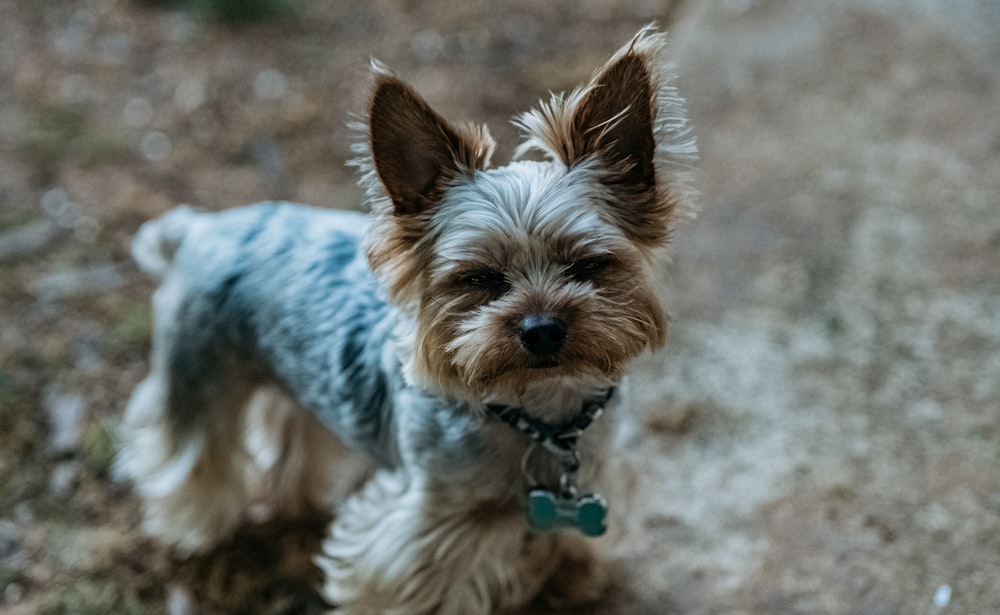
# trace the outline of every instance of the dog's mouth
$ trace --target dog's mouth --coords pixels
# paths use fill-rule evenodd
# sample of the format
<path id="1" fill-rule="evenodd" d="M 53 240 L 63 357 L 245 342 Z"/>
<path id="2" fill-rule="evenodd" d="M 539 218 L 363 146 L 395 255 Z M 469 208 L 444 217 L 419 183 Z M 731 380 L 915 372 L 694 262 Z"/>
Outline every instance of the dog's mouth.
<path id="1" fill-rule="evenodd" d="M 609 366 L 586 360 L 568 348 L 550 355 L 530 356 L 522 356 L 519 363 L 515 365 L 508 365 L 507 372 L 519 372 L 525 377 L 532 379 L 544 379 L 549 377 L 578 375 L 582 373 L 603 373 L 609 370 Z"/>
<path id="2" fill-rule="evenodd" d="M 548 370 L 561 367 L 564 364 L 555 357 L 543 357 L 534 359 L 528 363 L 527 367 L 531 370 Z"/>
<path id="3" fill-rule="evenodd" d="M 472 380 L 488 387 L 496 386 L 509 381 L 537 382 L 553 377 L 564 376 L 577 371 L 563 358 L 561 359 L 557 356 L 523 358 L 519 363 L 505 365 L 487 373 L 480 373 L 473 376 Z"/>

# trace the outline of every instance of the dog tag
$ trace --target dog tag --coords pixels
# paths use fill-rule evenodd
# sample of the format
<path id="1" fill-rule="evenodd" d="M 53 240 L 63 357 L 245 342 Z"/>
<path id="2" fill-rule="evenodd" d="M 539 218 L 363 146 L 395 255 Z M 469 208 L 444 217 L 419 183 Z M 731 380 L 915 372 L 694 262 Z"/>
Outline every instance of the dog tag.
<path id="1" fill-rule="evenodd" d="M 574 528 L 588 536 L 602 536 L 606 530 L 607 501 L 599 494 L 590 494 L 578 497 L 565 497 L 544 489 L 534 489 L 529 492 L 527 514 L 530 526 L 537 531 L 548 532 L 563 528 Z"/>

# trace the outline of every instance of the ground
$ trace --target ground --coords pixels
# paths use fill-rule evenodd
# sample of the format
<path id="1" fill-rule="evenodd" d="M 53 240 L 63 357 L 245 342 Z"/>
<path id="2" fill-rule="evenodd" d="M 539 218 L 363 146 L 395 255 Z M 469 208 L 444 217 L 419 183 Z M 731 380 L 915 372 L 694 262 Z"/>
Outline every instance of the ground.
<path id="1" fill-rule="evenodd" d="M 449 117 L 488 122 L 500 140 L 500 162 L 513 151 L 512 114 L 580 81 L 645 22 L 655 19 L 672 29 L 672 50 L 701 143 L 702 215 L 677 232 L 669 350 L 640 366 L 639 429 L 627 452 L 638 483 L 618 537 L 603 544 L 614 583 L 590 614 L 1000 613 L 1000 83 L 1000 6 L 991 0 L 839 0 L 807 4 L 792 0 L 423 2 L 299 0 L 296 14 L 231 26 L 156 2 L 6 0 L 0 12 L 0 516 L 0 613 L 318 613 L 310 560 L 323 520 L 249 528 L 218 554 L 182 562 L 138 533 L 135 498 L 108 475 L 121 408 L 147 366 L 150 285 L 129 261 L 127 242 L 139 224 L 181 201 L 216 210 L 267 198 L 289 198 L 335 208 L 361 208 L 350 168 L 348 113 L 362 109 L 369 55 L 388 62 Z"/>

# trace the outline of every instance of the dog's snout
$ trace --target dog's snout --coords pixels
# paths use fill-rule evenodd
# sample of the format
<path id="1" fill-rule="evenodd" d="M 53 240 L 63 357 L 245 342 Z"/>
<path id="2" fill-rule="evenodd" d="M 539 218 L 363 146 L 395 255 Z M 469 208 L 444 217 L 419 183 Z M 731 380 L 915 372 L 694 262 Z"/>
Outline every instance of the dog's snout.
<path id="1" fill-rule="evenodd" d="M 565 321 L 550 314 L 537 314 L 528 316 L 522 320 L 519 335 L 523 346 L 531 353 L 537 355 L 552 355 L 561 349 L 567 336 L 568 326 Z"/>

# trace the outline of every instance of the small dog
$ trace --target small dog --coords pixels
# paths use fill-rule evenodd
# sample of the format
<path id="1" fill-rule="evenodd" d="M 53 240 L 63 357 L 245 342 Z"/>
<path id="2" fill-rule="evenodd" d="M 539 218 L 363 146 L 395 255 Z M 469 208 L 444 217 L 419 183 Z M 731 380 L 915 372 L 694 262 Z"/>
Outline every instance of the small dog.
<path id="1" fill-rule="evenodd" d="M 626 409 L 625 373 L 638 354 L 663 345 L 667 329 L 662 280 L 669 237 L 677 222 L 694 214 L 691 175 L 696 149 L 669 66 L 662 57 L 666 37 L 650 24 L 598 70 L 590 83 L 516 118 L 525 138 L 509 166 L 490 167 L 494 142 L 485 127 L 450 124 L 390 70 L 373 60 L 374 84 L 356 160 L 372 216 L 272 202 L 218 213 L 199 213 L 183 206 L 142 227 L 132 248 L 138 265 L 161 281 L 154 298 L 155 324 L 150 373 L 134 392 L 125 414 L 118 472 L 132 480 L 144 503 L 144 529 L 185 553 L 210 548 L 245 520 L 249 505 L 264 498 L 279 513 L 333 506 L 331 432 L 378 464 L 372 479 L 339 506 L 318 562 L 325 575 L 324 596 L 342 612 L 354 614 L 477 614 L 516 610 L 540 597 L 552 604 L 572 605 L 600 598 L 602 574 L 586 537 L 603 534 L 608 503 L 591 489 L 606 475 L 616 420 Z"/>

